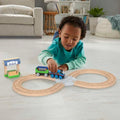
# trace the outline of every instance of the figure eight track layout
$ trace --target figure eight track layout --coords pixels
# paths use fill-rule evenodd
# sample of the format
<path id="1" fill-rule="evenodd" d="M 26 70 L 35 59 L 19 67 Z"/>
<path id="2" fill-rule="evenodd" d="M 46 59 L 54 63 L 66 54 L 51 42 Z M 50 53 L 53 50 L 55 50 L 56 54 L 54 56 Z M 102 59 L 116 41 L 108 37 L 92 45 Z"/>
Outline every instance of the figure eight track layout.
<path id="1" fill-rule="evenodd" d="M 65 86 L 73 85 L 75 86 L 94 89 L 106 88 L 111 86 L 115 84 L 116 82 L 116 77 L 112 74 L 108 72 L 100 70 L 92 69 L 80 69 L 82 70 L 77 70 L 69 74 L 67 79 L 70 79 L 68 80 L 57 80 L 54 78 L 42 76 L 36 76 L 35 74 L 22 77 L 21 77 L 14 81 L 13 86 L 13 90 L 18 93 L 22 95 L 29 96 L 43 96 L 47 95 L 52 94 L 60 90 Z M 22 87 L 22 84 L 26 81 L 31 80 L 34 79 L 45 79 L 49 80 L 54 81 L 57 83 L 55 84 L 51 87 L 46 89 L 38 90 L 30 90 Z M 107 78 L 107 80 L 103 82 L 99 83 L 90 83 L 82 81 L 76 79 L 77 76 L 84 74 L 89 74 L 87 73 L 92 74 L 98 74 L 103 76 Z M 69 81 L 68 83 L 65 81 Z"/>

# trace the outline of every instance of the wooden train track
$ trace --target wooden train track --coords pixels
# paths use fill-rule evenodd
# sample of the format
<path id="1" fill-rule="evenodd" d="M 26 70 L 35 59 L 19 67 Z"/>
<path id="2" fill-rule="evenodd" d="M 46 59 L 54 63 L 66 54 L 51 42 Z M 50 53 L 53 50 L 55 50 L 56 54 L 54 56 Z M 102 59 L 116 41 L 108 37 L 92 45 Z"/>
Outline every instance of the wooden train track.
<path id="1" fill-rule="evenodd" d="M 34 79 L 45 79 L 55 81 L 55 79 L 49 77 L 41 76 L 36 76 L 34 73 L 33 75 L 29 75 L 27 76 L 21 77 L 14 82 L 13 85 L 13 90 L 22 95 L 29 96 L 43 96 L 48 95 L 54 93 L 58 91 L 64 87 L 64 84 L 60 83 L 57 83 L 53 86 L 47 89 L 39 90 L 29 90 L 22 87 L 23 82 Z"/>
<path id="2" fill-rule="evenodd" d="M 87 88 L 97 89 L 110 87 L 111 86 L 115 84 L 116 83 L 116 79 L 114 75 L 108 72 L 100 70 L 92 69 L 82 69 L 84 70 L 79 70 L 75 71 L 68 75 L 74 77 L 75 77 L 75 78 L 80 75 L 83 74 L 89 73 L 92 74 L 90 73 L 94 74 L 98 74 L 103 76 L 107 78 L 108 79 L 104 82 L 98 83 L 91 83 L 80 81 L 75 81 L 74 84 L 76 86 Z"/>
<path id="3" fill-rule="evenodd" d="M 49 77 L 41 76 L 37 76 L 34 74 L 32 75 L 30 75 L 18 78 L 15 82 L 14 80 L 13 86 L 13 90 L 22 95 L 29 96 L 43 96 L 47 95 L 52 94 L 60 90 L 64 87 L 64 84 L 62 83 L 57 83 L 51 87 L 47 89 L 39 90 L 32 90 L 26 89 L 22 87 L 23 82 L 34 79 L 45 79 L 55 81 L 55 79 Z M 109 87 L 115 84 L 116 80 L 115 76 L 112 74 L 108 72 L 100 70 L 92 69 L 83 69 L 81 70 L 77 70 L 68 75 L 69 76 L 76 77 L 82 74 L 90 73 L 91 75 L 91 73 L 94 74 L 99 74 L 107 78 L 108 79 L 104 82 L 98 83 L 91 83 L 80 81 L 78 80 L 74 82 L 74 85 L 77 86 L 87 88 L 97 89 Z"/>

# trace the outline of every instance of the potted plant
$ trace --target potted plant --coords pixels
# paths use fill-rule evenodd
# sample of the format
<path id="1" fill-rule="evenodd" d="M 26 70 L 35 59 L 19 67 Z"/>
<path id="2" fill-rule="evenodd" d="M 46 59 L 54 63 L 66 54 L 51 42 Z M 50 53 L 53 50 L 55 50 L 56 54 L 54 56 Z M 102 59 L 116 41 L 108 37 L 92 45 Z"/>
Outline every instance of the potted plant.
<path id="1" fill-rule="evenodd" d="M 105 14 L 103 10 L 103 8 L 102 8 L 94 7 L 96 8 L 91 8 L 90 11 L 87 12 L 93 17 L 90 17 L 89 21 L 90 19 L 90 32 L 91 34 L 95 34 L 95 31 L 96 27 L 98 18 L 99 17 Z"/>

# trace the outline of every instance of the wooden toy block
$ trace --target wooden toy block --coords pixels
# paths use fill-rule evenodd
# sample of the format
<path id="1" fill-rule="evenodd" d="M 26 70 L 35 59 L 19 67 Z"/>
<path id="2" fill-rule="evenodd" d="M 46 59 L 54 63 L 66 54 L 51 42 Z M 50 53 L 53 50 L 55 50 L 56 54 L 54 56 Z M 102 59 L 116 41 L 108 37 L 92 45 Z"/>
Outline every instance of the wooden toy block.
<path id="1" fill-rule="evenodd" d="M 10 71 L 9 73 L 8 71 L 8 76 L 11 76 L 18 75 L 18 72 L 16 71 Z"/>

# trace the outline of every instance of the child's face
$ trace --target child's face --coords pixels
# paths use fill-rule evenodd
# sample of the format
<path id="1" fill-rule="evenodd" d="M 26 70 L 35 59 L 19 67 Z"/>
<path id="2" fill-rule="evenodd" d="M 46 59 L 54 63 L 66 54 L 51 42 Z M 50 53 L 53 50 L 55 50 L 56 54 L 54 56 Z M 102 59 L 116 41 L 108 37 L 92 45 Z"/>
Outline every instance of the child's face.
<path id="1" fill-rule="evenodd" d="M 71 50 L 76 46 L 80 39 L 81 33 L 81 29 L 78 27 L 74 27 L 73 25 L 65 24 L 62 29 L 63 30 L 59 31 L 59 36 L 61 39 L 61 43 L 66 50 L 70 51 Z"/>

